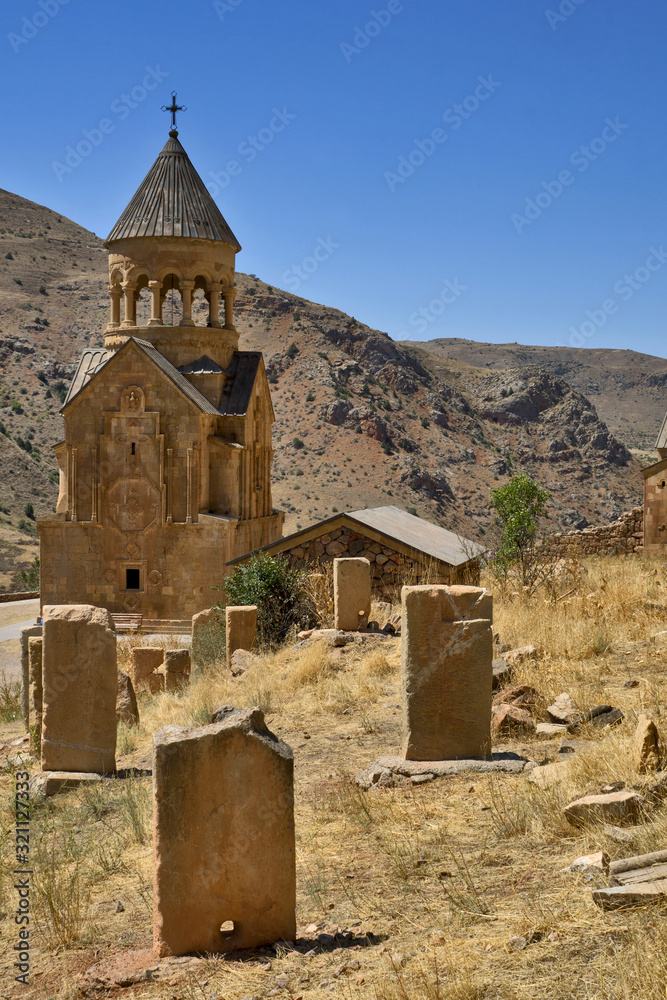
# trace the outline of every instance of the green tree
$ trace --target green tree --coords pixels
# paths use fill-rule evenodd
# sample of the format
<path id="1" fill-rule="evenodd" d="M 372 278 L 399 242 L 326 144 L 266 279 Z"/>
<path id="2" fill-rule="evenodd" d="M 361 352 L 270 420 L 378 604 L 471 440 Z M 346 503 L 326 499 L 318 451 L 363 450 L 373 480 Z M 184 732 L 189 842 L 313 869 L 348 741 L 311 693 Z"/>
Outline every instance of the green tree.
<path id="1" fill-rule="evenodd" d="M 221 608 L 228 604 L 235 606 L 257 605 L 258 611 L 257 632 L 260 645 L 267 646 L 277 645 L 284 641 L 293 628 L 308 628 L 317 624 L 317 614 L 307 589 L 307 573 L 292 566 L 285 557 L 272 557 L 265 553 L 251 557 L 248 562 L 237 567 L 222 585 L 227 600 L 215 606 Z"/>
<path id="2" fill-rule="evenodd" d="M 32 562 L 28 570 L 21 570 L 20 575 L 22 584 L 25 586 L 28 591 L 35 591 L 39 589 L 40 583 L 40 563 L 39 558 L 37 555 Z"/>
<path id="3" fill-rule="evenodd" d="M 532 591 L 541 577 L 542 562 L 537 547 L 537 531 L 539 519 L 543 516 L 551 494 L 524 472 L 511 478 L 504 486 L 491 491 L 491 505 L 495 511 L 495 524 L 500 528 L 500 542 L 492 558 L 492 568 L 497 576 L 505 580 L 510 573 L 516 573 L 522 586 Z"/>

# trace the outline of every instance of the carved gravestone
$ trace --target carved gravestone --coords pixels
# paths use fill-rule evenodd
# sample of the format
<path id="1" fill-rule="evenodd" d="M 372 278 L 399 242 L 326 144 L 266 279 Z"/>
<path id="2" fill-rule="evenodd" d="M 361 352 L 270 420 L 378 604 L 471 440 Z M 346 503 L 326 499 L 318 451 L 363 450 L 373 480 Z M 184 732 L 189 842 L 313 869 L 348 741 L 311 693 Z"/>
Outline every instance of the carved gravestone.
<path id="1" fill-rule="evenodd" d="M 115 627 L 109 611 L 89 605 L 45 606 L 43 614 L 43 655 L 42 770 L 108 773 L 115 771 L 117 675 Z"/>
<path id="2" fill-rule="evenodd" d="M 492 693 L 492 598 L 489 592 L 480 588 L 438 586 L 403 587 L 402 600 L 403 757 L 408 760 L 442 760 L 477 758 L 489 755 Z"/>
<path id="3" fill-rule="evenodd" d="M 341 630 L 355 631 L 366 626 L 370 617 L 371 599 L 371 579 L 370 562 L 364 558 L 334 558 L 334 627 Z"/>
<path id="4" fill-rule="evenodd" d="M 296 932 L 295 903 L 296 893 L 293 782 L 293 758 L 291 749 L 268 730 L 260 709 L 226 711 L 222 722 L 193 729 L 169 726 L 154 736 L 153 773 L 154 807 L 154 953 L 158 957 L 196 952 L 217 953 L 256 947 L 281 940 L 294 940 Z"/>

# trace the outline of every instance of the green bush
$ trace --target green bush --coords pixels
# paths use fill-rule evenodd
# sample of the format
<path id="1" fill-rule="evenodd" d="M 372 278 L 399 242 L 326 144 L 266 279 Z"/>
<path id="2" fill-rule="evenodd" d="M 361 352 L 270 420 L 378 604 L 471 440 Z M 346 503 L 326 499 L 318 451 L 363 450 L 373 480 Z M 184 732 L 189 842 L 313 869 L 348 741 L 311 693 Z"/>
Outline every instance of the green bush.
<path id="1" fill-rule="evenodd" d="M 258 611 L 258 643 L 263 646 L 275 646 L 284 641 L 293 628 L 303 629 L 312 627 L 317 624 L 317 614 L 307 591 L 305 571 L 294 568 L 284 556 L 272 557 L 266 554 L 259 554 L 237 568 L 225 581 L 222 587 L 227 600 L 219 603 L 216 607 L 257 605 Z"/>
<path id="2" fill-rule="evenodd" d="M 544 514 L 551 493 L 532 480 L 529 475 L 523 473 L 512 477 L 503 487 L 491 491 L 491 506 L 495 511 L 495 524 L 500 530 L 500 541 L 491 563 L 493 571 L 500 580 L 506 581 L 509 573 L 515 573 L 524 589 L 532 591 L 541 579 L 544 562 L 537 543 L 537 530 L 539 520 Z"/>

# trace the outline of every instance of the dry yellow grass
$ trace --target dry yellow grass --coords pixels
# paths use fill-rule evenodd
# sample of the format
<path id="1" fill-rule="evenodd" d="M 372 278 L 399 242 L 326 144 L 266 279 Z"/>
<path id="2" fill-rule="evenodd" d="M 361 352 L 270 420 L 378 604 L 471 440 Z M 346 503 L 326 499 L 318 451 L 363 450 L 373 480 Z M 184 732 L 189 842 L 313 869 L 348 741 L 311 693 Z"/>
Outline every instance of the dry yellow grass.
<path id="1" fill-rule="evenodd" d="M 622 847 L 598 828 L 577 830 L 562 820 L 562 806 L 570 798 L 618 780 L 641 786 L 648 780 L 634 771 L 630 749 L 637 714 L 644 710 L 659 722 L 667 688 L 667 650 L 649 637 L 667 626 L 667 572 L 662 563 L 607 560 L 589 563 L 573 578 L 562 578 L 559 600 L 540 593 L 531 599 L 496 594 L 495 628 L 507 646 L 536 644 L 540 657 L 517 668 L 517 680 L 537 687 L 549 699 L 566 690 L 582 708 L 604 701 L 622 708 L 626 720 L 608 734 L 590 731 L 590 750 L 563 763 L 562 781 L 546 789 L 511 775 L 458 777 L 407 790 L 360 792 L 352 776 L 382 753 L 396 752 L 399 745 L 399 641 L 376 639 L 334 650 L 319 642 L 261 657 L 243 677 L 234 680 L 218 666 L 194 674 L 189 690 L 140 699 L 141 726 L 119 729 L 119 766 L 150 767 L 152 734 L 166 724 L 204 724 L 218 705 L 263 706 L 270 727 L 294 748 L 295 757 L 299 935 L 313 922 L 319 931 L 352 930 L 356 947 L 306 956 L 289 950 L 207 962 L 167 983 L 142 983 L 121 991 L 126 998 L 220 998 L 267 997 L 282 973 L 289 978 L 284 997 L 358 997 L 370 1000 L 571 1000 L 665 1000 L 667 980 L 667 935 L 664 904 L 633 912 L 602 913 L 591 902 L 592 883 L 565 870 L 576 856 L 602 847 L 613 857 L 667 847 L 667 806 L 649 815 Z M 36 864 L 34 996 L 61 1000 L 82 995 L 75 975 L 109 953 L 151 944 L 150 778 L 140 778 L 64 795 L 37 807 L 32 821 Z M 3 793 L 2 973 L 11 984 L 11 776 L 1 778 Z M 503 744 L 542 761 L 556 758 L 557 743 L 532 740 Z M 525 937 L 528 946 L 514 951 L 512 937 Z M 20 730 L 17 725 L 3 728 L 0 738 Z M 638 688 L 622 687 L 629 678 L 640 680 Z M 115 900 L 122 900 L 125 912 L 114 914 Z"/>

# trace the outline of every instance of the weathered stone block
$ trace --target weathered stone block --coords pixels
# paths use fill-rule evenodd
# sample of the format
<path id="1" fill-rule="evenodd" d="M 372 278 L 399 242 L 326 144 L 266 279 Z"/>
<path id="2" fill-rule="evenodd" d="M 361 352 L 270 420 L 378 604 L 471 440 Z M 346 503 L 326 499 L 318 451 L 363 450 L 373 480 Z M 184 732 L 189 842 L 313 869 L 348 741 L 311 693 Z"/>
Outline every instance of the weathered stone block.
<path id="1" fill-rule="evenodd" d="M 38 755 L 41 751 L 42 705 L 43 701 L 42 662 L 42 637 L 30 637 L 28 641 L 29 675 L 29 726 L 34 727 L 35 739 L 35 750 Z"/>
<path id="2" fill-rule="evenodd" d="M 403 756 L 409 760 L 440 760 L 485 757 L 490 753 L 492 682 L 492 631 L 490 619 L 455 621 L 449 620 L 454 608 L 457 613 L 474 608 L 484 592 L 478 589 L 476 599 L 471 595 L 462 600 L 445 586 L 419 587 L 403 587 L 402 637 L 403 727 Z M 480 606 L 489 609 L 489 601 Z"/>
<path id="3" fill-rule="evenodd" d="M 154 949 L 156 956 L 181 955 L 193 952 L 219 953 L 296 938 L 295 902 L 296 892 L 292 750 L 267 729 L 260 709 L 226 711 L 222 722 L 190 730 L 171 725 L 154 736 L 153 776 L 154 806 Z M 221 930 L 227 924 L 234 929 Z"/>
<path id="4" fill-rule="evenodd" d="M 30 725 L 29 716 L 29 639 L 33 637 L 38 637 L 42 635 L 42 626 L 35 625 L 22 628 L 20 634 L 21 670 L 22 685 L 21 694 L 21 707 L 24 723 L 27 729 Z"/>
<path id="5" fill-rule="evenodd" d="M 132 649 L 132 678 L 135 690 L 140 690 L 146 688 L 150 688 L 149 677 L 164 662 L 164 649 L 161 647 L 136 647 Z"/>
<path id="6" fill-rule="evenodd" d="M 115 770 L 117 675 L 116 648 L 116 633 L 112 618 L 107 610 L 87 605 L 45 606 L 43 613 L 43 703 L 42 726 L 42 770 L 108 773 Z"/>
<path id="7" fill-rule="evenodd" d="M 583 826 L 590 823 L 608 822 L 619 823 L 635 823 L 640 817 L 643 809 L 646 805 L 646 801 L 637 791 L 623 790 L 604 794 L 584 796 L 568 804 L 564 809 L 564 813 L 569 822 L 577 826 Z"/>
<path id="8" fill-rule="evenodd" d="M 118 668 L 117 674 L 118 678 L 118 683 L 116 707 L 116 716 L 117 722 L 121 721 L 125 722 L 128 726 L 138 725 L 139 721 L 139 714 L 136 696 L 130 677 Z"/>
<path id="9" fill-rule="evenodd" d="M 370 615 L 371 597 L 371 568 L 368 560 L 361 558 L 343 558 L 334 560 L 334 627 L 341 630 L 354 631 L 366 626 Z M 380 568 L 376 567 L 380 576 Z"/>
<path id="10" fill-rule="evenodd" d="M 257 606 L 227 606 L 226 611 L 226 644 L 227 666 L 231 668 L 231 658 L 236 649 L 252 650 L 256 644 L 257 622 Z"/>
<path id="11" fill-rule="evenodd" d="M 166 690 L 176 690 L 189 683 L 191 665 L 190 652 L 186 649 L 181 649 L 177 650 L 169 650 L 165 651 L 164 669 L 165 669 L 165 686 Z"/>

